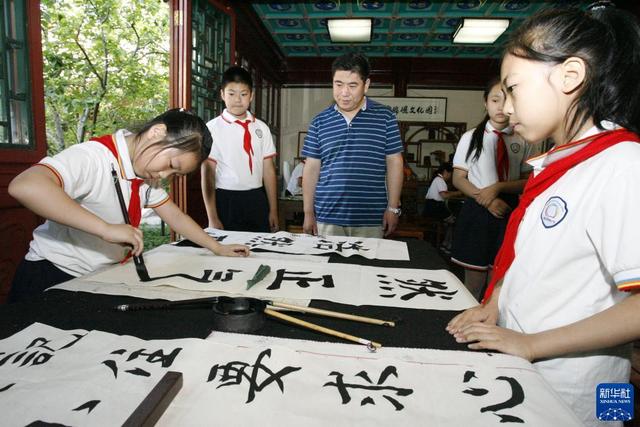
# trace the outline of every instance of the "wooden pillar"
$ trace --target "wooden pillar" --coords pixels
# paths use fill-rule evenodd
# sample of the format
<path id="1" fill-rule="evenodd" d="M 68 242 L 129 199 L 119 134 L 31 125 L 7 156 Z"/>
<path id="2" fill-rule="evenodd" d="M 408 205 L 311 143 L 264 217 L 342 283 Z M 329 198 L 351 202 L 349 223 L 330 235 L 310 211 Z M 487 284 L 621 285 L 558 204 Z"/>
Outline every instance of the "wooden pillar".
<path id="1" fill-rule="evenodd" d="M 170 95 L 169 104 L 170 108 L 190 108 L 191 102 L 191 0 L 170 0 Z M 174 176 L 171 183 L 171 198 L 183 212 L 187 212 L 187 178 L 182 176 Z M 171 229 L 171 240 L 176 240 L 176 235 Z"/>

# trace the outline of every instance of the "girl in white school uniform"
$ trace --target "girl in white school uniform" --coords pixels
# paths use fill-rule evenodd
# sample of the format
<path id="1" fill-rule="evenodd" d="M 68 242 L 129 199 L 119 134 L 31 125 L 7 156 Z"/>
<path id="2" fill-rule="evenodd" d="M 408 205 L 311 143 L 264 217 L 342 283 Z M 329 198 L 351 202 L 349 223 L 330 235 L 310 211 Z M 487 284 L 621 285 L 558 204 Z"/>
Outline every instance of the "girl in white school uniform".
<path id="1" fill-rule="evenodd" d="M 47 221 L 34 231 L 28 253 L 16 272 L 9 298 L 10 302 L 26 300 L 51 286 L 92 272 L 100 268 L 123 260 L 129 251 L 135 256 L 143 251 L 143 234 L 138 228 L 141 207 L 151 207 L 175 231 L 218 255 L 231 256 L 246 256 L 250 253 L 247 247 L 239 245 L 222 245 L 209 236 L 171 201 L 167 193 L 153 182 L 177 174 L 187 174 L 196 169 L 208 154 L 211 146 L 211 137 L 204 123 L 199 117 L 182 110 L 174 109 L 166 112 L 147 123 L 136 133 L 121 130 L 69 148 L 54 156 L 45 158 L 13 179 L 9 186 L 9 194 Z M 122 209 L 119 203 L 112 173 L 116 173 L 128 209 L 131 225 L 125 224 Z"/>
<path id="2" fill-rule="evenodd" d="M 487 113 L 483 121 L 475 128 L 465 133 L 459 141 L 453 160 L 453 185 L 467 197 L 456 222 L 451 255 L 451 260 L 465 268 L 465 285 L 474 296 L 478 297 L 486 284 L 487 276 L 500 245 L 509 213 L 517 203 L 517 194 L 523 189 L 525 180 L 520 178 L 527 168 L 524 161 L 528 155 L 529 149 L 522 139 L 513 133 L 508 126 L 508 117 L 503 113 L 504 97 L 498 78 L 490 79 L 483 94 Z"/>
<path id="3" fill-rule="evenodd" d="M 547 381 L 587 425 L 599 425 L 596 411 L 596 387 L 601 383 L 627 383 L 630 375 L 630 342 L 640 338 L 640 257 L 639 253 L 640 169 L 640 84 L 640 29 L 634 17 L 600 3 L 587 12 L 576 10 L 550 10 L 531 17 L 512 36 L 502 63 L 501 74 L 507 98 L 504 109 L 516 131 L 528 141 L 538 141 L 552 136 L 556 146 L 547 153 L 532 160 L 534 172 L 527 184 L 518 207 L 512 214 L 484 303 L 457 316 L 446 327 L 458 342 L 469 343 L 470 349 L 492 349 L 519 356 L 531 361 Z"/>

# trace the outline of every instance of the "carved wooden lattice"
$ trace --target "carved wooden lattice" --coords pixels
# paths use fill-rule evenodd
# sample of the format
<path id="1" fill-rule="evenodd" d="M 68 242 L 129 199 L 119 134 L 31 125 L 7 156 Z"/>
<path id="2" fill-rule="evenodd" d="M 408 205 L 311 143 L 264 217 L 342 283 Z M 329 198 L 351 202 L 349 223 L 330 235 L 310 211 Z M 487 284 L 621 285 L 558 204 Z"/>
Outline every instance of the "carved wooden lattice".
<path id="1" fill-rule="evenodd" d="M 219 114 L 225 106 L 219 96 L 221 78 L 224 70 L 230 66 L 231 54 L 231 18 L 225 13 L 210 5 L 207 0 L 194 0 L 192 12 L 192 109 L 202 118 L 207 121 Z"/>

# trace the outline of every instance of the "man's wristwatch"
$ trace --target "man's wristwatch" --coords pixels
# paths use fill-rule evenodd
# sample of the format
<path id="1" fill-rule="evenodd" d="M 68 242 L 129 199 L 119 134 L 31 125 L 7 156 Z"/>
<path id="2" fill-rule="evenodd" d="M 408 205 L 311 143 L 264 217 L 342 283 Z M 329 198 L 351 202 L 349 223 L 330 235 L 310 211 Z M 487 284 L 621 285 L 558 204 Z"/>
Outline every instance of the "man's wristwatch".
<path id="1" fill-rule="evenodd" d="M 387 207 L 387 211 L 389 211 L 395 214 L 395 215 L 400 216 L 402 211 L 401 208 L 399 208 Z"/>

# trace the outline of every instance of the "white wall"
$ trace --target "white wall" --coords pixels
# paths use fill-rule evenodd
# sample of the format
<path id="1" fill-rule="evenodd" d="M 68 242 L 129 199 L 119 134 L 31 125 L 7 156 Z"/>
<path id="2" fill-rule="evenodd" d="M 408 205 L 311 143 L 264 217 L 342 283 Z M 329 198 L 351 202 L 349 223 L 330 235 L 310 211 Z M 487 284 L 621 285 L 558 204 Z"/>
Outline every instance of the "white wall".
<path id="1" fill-rule="evenodd" d="M 293 165 L 293 159 L 297 156 L 298 138 L 298 132 L 306 130 L 311 120 L 322 110 L 333 103 L 331 86 L 317 88 L 283 88 L 281 92 L 282 101 L 281 128 L 281 144 L 279 156 L 280 167 L 285 159 Z M 440 90 L 408 88 L 407 96 L 414 97 L 447 97 L 447 109 L 446 120 L 452 122 L 466 122 L 468 130 L 481 121 L 485 113 L 482 96 L 482 91 L 462 90 Z M 393 96 L 393 87 L 371 87 L 367 94 L 371 96 Z M 448 153 L 452 151 L 452 144 L 434 144 L 430 151 L 442 150 Z"/>

